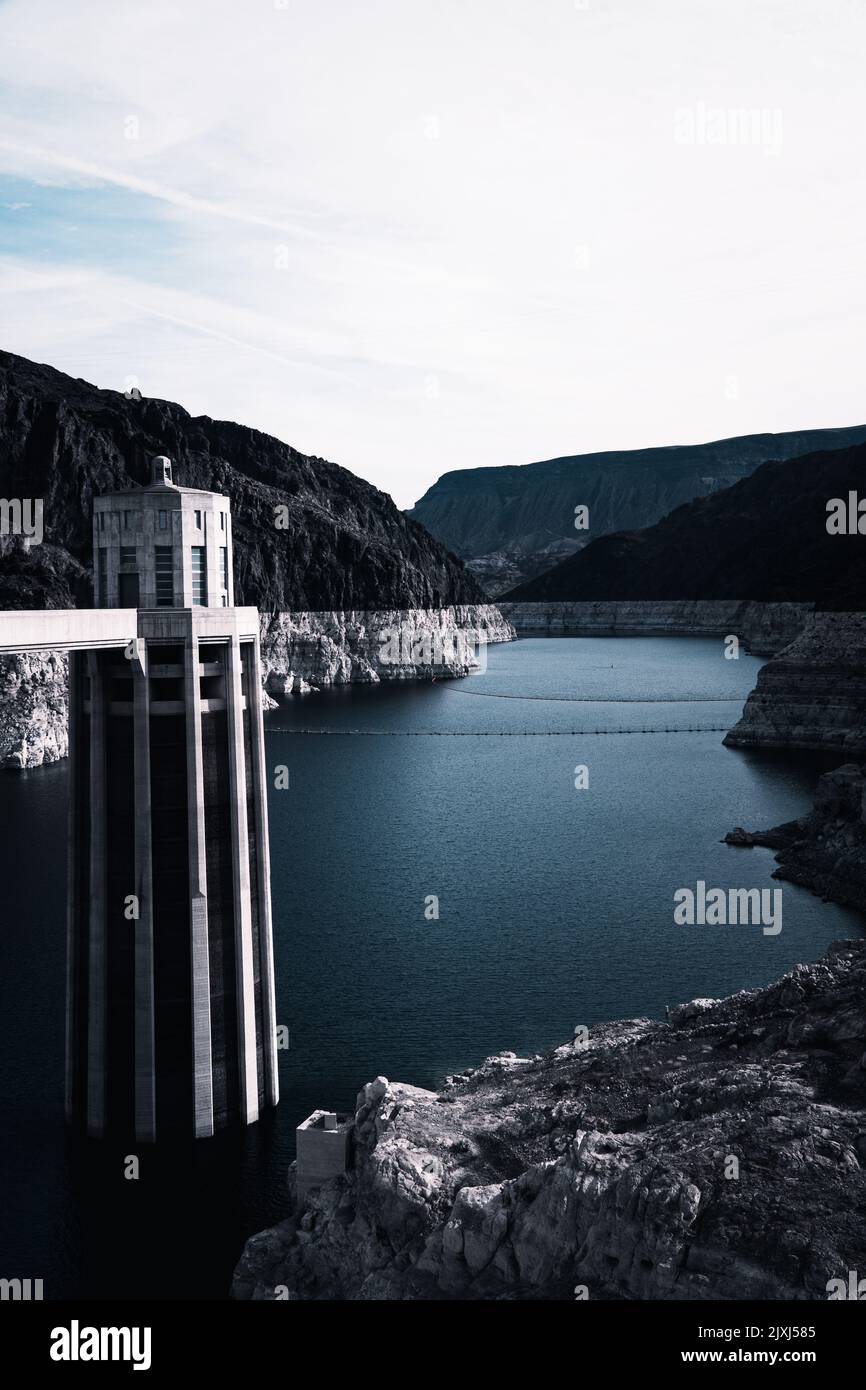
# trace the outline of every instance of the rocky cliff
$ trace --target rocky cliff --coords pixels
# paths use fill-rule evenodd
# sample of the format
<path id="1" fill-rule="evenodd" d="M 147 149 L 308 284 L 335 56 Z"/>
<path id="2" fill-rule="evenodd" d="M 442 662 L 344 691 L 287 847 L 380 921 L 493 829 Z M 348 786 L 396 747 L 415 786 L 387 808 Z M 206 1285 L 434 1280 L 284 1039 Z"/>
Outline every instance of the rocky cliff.
<path id="1" fill-rule="evenodd" d="M 267 694 L 275 696 L 356 682 L 369 683 L 467 675 L 480 666 L 485 644 L 514 640 L 515 631 L 492 604 L 431 610 L 387 610 L 329 613 L 282 613 L 262 620 L 262 654 L 264 685 Z"/>
<path id="2" fill-rule="evenodd" d="M 435 608 L 486 601 L 478 585 L 461 563 L 419 525 L 400 512 L 388 496 L 334 463 L 304 455 L 279 440 L 243 426 L 190 415 L 174 402 L 130 398 L 0 351 L 0 495 L 6 498 L 38 498 L 43 500 L 45 543 L 28 549 L 9 545 L 0 555 L 0 607 L 65 606 L 89 599 L 92 498 L 99 493 L 146 482 L 149 456 L 163 452 L 173 459 L 177 483 L 222 492 L 232 500 L 236 603 L 257 605 L 263 611 L 334 611 L 371 608 Z M 276 507 L 286 507 L 279 525 L 274 524 Z"/>
<path id="3" fill-rule="evenodd" d="M 866 614 L 861 612 L 815 613 L 808 620 L 801 634 L 761 668 L 755 689 L 748 698 L 741 719 L 727 735 L 724 742 L 730 747 L 775 747 L 819 750 L 866 756 Z"/>
<path id="4" fill-rule="evenodd" d="M 723 637 L 736 634 L 751 652 L 764 655 L 773 654 L 789 644 L 803 629 L 812 610 L 811 604 L 750 602 L 741 600 L 679 601 L 516 602 L 503 600 L 498 606 L 502 614 L 514 627 L 519 636 L 568 635 L 583 636 L 678 635 Z"/>
<path id="5" fill-rule="evenodd" d="M 725 837 L 728 843 L 742 846 L 763 845 L 778 851 L 776 857 L 780 866 L 773 876 L 797 883 L 824 897 L 862 910 L 866 909 L 866 766 L 850 763 L 823 775 L 818 782 L 812 811 L 804 817 L 767 831 L 749 832 L 738 827 Z"/>
<path id="6" fill-rule="evenodd" d="M 0 657 L 0 768 L 30 768 L 53 762 L 67 755 L 68 747 L 67 717 L 68 707 L 66 657 L 59 653 L 48 652 Z"/>
<path id="7" fill-rule="evenodd" d="M 522 1059 L 506 1053 L 447 1081 L 438 1094 L 378 1078 L 359 1093 L 353 1125 L 354 1167 L 297 1202 L 291 1176 L 289 1219 L 249 1241 L 235 1273 L 234 1296 L 243 1299 L 827 1299 L 829 1282 L 866 1267 L 866 941 L 837 943 L 818 964 L 797 966 L 777 983 L 720 1000 L 697 1000 L 670 1010 L 666 1023 L 641 1019 L 603 1025 L 545 1055 Z"/>
<path id="8" fill-rule="evenodd" d="M 523 602 L 591 600 L 750 600 L 810 603 L 823 610 L 852 611 L 863 609 L 866 598 L 866 550 L 862 534 L 828 533 L 828 502 L 862 491 L 866 465 L 866 444 L 764 464 L 748 477 L 721 491 L 677 508 L 658 523 L 642 531 L 621 532 L 596 539 L 576 555 L 503 596 Z"/>
<path id="9" fill-rule="evenodd" d="M 42 501 L 43 541 L 29 546 L 20 536 L 0 536 L 0 608 L 77 606 L 91 603 L 91 513 L 94 494 L 146 481 L 149 455 L 166 452 L 173 458 L 177 482 L 223 492 L 232 498 L 236 602 L 257 605 L 264 615 L 263 654 L 271 693 L 357 680 L 421 678 L 434 674 L 464 674 L 473 663 L 445 657 L 436 665 L 409 657 L 375 673 L 375 659 L 385 618 L 427 636 L 452 624 L 463 633 L 481 629 L 489 641 L 508 640 L 513 635 L 461 562 L 375 488 L 334 464 L 302 454 L 276 439 L 233 423 L 191 417 L 173 402 L 128 398 L 0 351 L 0 496 Z M 65 659 L 57 653 L 39 657 L 0 657 L 0 767 L 34 766 L 64 756 L 66 749 Z"/>
<path id="10" fill-rule="evenodd" d="M 596 453 L 564 457 L 526 465 L 461 470 L 443 475 L 409 513 L 465 560 L 494 598 L 546 570 L 595 539 L 610 533 L 648 527 L 682 504 L 729 487 L 769 460 L 783 460 L 817 451 L 843 448 L 866 441 L 866 426 L 841 429 L 754 435 L 690 446 Z M 571 591 L 543 597 L 639 597 L 639 593 L 581 593 Z M 575 506 L 589 507 L 589 530 L 575 531 Z M 670 591 L 659 597 L 693 596 Z"/>

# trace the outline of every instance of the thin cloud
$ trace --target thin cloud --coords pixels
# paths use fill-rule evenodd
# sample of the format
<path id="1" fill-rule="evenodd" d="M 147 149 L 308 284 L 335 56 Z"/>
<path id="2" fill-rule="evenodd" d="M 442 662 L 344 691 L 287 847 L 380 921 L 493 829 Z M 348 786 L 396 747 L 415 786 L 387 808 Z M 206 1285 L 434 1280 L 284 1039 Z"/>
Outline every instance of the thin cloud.
<path id="1" fill-rule="evenodd" d="M 125 298 L 120 301 L 126 306 L 194 332 L 217 339 L 228 344 L 265 357 L 283 366 L 294 368 L 301 364 L 309 369 L 326 373 L 331 376 L 336 376 L 350 382 L 352 378 L 334 368 L 322 366 L 311 360 L 308 356 L 293 358 L 276 353 L 259 345 L 187 318 L 161 310 L 129 298 Z"/>
<path id="2" fill-rule="evenodd" d="M 184 210 L 277 231 L 312 241 L 320 240 L 319 235 L 295 223 L 268 218 L 246 210 L 195 196 L 184 191 L 171 188 L 158 182 L 40 147 L 25 144 L 0 135 L 0 149 L 17 156 L 47 164 L 87 178 L 121 187 L 167 203 Z"/>

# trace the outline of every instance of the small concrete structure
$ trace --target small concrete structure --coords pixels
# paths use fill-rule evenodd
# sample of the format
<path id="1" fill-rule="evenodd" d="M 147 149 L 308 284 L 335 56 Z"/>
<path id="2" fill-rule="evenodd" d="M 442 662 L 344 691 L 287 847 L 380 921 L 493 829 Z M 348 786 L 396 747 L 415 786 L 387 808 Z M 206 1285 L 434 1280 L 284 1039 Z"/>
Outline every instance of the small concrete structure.
<path id="1" fill-rule="evenodd" d="M 296 1129 L 296 1189 L 299 1200 L 304 1198 L 309 1191 L 346 1172 L 351 1164 L 351 1138 L 353 1114 L 316 1110 Z"/>

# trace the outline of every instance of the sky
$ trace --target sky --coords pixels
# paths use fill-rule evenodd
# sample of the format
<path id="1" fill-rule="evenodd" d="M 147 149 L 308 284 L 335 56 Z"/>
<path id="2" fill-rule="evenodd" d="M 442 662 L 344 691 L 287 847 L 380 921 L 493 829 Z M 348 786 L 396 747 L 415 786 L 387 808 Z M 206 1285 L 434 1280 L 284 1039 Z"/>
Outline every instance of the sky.
<path id="1" fill-rule="evenodd" d="M 353 470 L 409 507 L 444 472 L 598 450 L 685 443 L 746 433 L 866 422 L 863 376 L 866 214 L 866 5 L 860 0 L 230 0 L 0 0 L 0 346 L 100 385 L 176 400 L 192 413 L 237 420 Z"/>

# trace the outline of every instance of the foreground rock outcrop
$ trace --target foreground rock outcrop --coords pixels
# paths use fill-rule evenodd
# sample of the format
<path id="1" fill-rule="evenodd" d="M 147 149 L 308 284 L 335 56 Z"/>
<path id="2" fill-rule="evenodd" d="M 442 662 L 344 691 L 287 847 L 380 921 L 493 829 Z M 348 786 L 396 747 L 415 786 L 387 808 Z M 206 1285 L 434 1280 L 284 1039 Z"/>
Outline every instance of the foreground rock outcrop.
<path id="1" fill-rule="evenodd" d="M 866 755 L 866 614 L 859 612 L 822 612 L 811 615 L 799 636 L 760 669 L 755 690 L 749 695 L 741 719 L 725 737 L 725 745 L 732 747 L 762 747 L 827 751 L 857 756 Z"/>
<path id="2" fill-rule="evenodd" d="M 519 636 L 569 635 L 574 636 L 609 636 L 658 635 L 723 637 L 736 634 L 751 652 L 761 655 L 772 655 L 788 645 L 804 628 L 812 611 L 809 603 L 755 602 L 744 600 L 612 600 L 608 601 L 553 601 L 531 602 L 501 601 L 498 606 L 503 616 L 513 624 Z"/>
<path id="3" fill-rule="evenodd" d="M 866 908 L 866 766 L 851 763 L 824 774 L 819 780 L 812 811 L 802 818 L 767 831 L 750 832 L 737 827 L 724 838 L 728 843 L 741 846 L 763 845 L 774 849 L 780 866 L 773 876 L 797 883 L 828 899 L 861 909 Z"/>
<path id="4" fill-rule="evenodd" d="M 696 1000 L 670 1010 L 667 1022 L 639 1019 L 602 1025 L 547 1054 L 523 1059 L 506 1053 L 447 1081 L 439 1094 L 378 1078 L 359 1094 L 353 1127 L 354 1167 L 297 1203 L 290 1177 L 291 1215 L 282 1224 L 249 1240 L 235 1273 L 235 1298 L 356 1299 L 826 1299 L 829 1282 L 866 1266 L 866 941 L 837 942 L 817 964 L 797 966 L 776 983 L 720 1000 Z"/>

